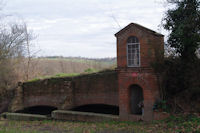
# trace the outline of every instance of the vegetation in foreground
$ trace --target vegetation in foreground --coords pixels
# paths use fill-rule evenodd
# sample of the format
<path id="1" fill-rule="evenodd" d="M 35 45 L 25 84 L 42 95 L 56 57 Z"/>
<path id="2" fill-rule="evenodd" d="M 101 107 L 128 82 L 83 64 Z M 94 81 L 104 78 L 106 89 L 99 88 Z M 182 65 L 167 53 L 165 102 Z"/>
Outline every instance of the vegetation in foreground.
<path id="1" fill-rule="evenodd" d="M 133 133 L 133 132 L 138 133 L 200 133 L 200 117 L 197 116 L 192 114 L 186 114 L 188 115 L 184 115 L 172 116 L 164 120 L 158 121 L 154 121 L 149 123 L 145 122 L 107 122 L 95 123 L 77 122 L 73 122 L 51 121 L 19 121 L 13 121 L 1 120 L 0 123 L 0 133 L 56 133 L 109 133 L 130 133 L 128 132 Z"/>

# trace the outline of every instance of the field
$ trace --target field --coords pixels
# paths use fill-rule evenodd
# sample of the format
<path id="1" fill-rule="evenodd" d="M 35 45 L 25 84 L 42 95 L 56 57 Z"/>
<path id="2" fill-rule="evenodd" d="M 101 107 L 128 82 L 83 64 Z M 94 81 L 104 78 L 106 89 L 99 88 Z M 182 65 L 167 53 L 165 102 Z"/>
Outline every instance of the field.
<path id="1" fill-rule="evenodd" d="M 32 80 L 36 78 L 41 78 L 55 76 L 70 75 L 70 74 L 74 75 L 86 72 L 94 72 L 99 71 L 105 69 L 115 68 L 116 66 L 116 58 L 109 58 L 97 59 L 93 59 L 78 57 L 40 57 L 38 58 L 33 58 L 29 61 L 28 59 L 24 59 L 19 62 L 22 62 L 18 64 L 15 68 L 15 70 L 18 76 L 18 81 L 23 81 Z M 28 61 L 29 63 L 29 68 L 28 65 Z M 27 77 L 28 75 L 28 79 Z"/>
<path id="2" fill-rule="evenodd" d="M 52 121 L 9 121 L 1 119 L 0 124 L 0 133 L 200 133 L 200 117 L 198 117 L 194 115 L 189 114 L 187 115 L 171 116 L 170 118 L 160 121 L 155 121 L 147 123 L 148 122 L 112 122 L 114 121 L 108 122 L 93 123 L 79 122 L 74 122 Z"/>

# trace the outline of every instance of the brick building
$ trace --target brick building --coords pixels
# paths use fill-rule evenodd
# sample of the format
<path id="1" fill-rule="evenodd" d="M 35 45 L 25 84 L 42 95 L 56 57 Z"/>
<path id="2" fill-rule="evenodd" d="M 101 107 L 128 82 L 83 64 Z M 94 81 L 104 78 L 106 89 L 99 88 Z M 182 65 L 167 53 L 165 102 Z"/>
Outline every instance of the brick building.
<path id="1" fill-rule="evenodd" d="M 159 99 L 159 86 L 157 78 L 157 74 L 153 71 L 152 65 L 158 58 L 162 59 L 163 55 L 164 45 L 164 36 L 140 25 L 133 23 L 131 23 L 117 33 L 115 35 L 117 39 L 117 66 L 118 78 L 119 100 L 119 104 L 120 120 L 143 120 L 147 121 L 155 119 L 154 118 L 153 106 L 156 100 Z"/>
<path id="2" fill-rule="evenodd" d="M 156 100 L 160 98 L 159 93 L 159 83 L 157 77 L 160 75 L 155 73 L 152 64 L 163 59 L 164 41 L 164 36 L 151 30 L 137 24 L 132 23 L 127 26 L 114 35 L 117 37 L 117 66 L 116 71 L 114 70 L 73 77 L 55 78 L 46 79 L 20 84 L 15 90 L 15 92 L 10 93 L 10 96 L 5 95 L 4 101 L 0 99 L 0 113 L 10 109 L 11 112 L 15 112 L 26 109 L 30 110 L 33 107 L 52 107 L 61 110 L 72 110 L 75 108 L 83 107 L 89 105 L 95 105 L 95 111 L 97 112 L 105 107 L 104 105 L 114 107 L 114 112 L 111 108 L 111 114 L 119 114 L 120 120 L 133 121 L 141 120 L 148 121 L 155 119 L 161 119 L 163 114 L 153 112 L 153 106 Z M 110 111 L 107 107 L 104 112 L 108 112 Z M 99 107 L 99 110 L 96 108 Z"/>

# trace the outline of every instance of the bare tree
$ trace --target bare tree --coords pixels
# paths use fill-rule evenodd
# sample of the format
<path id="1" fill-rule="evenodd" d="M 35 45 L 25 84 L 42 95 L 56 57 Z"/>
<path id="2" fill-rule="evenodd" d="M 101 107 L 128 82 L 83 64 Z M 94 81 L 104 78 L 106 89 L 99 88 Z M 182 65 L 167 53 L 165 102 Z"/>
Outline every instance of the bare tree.
<path id="1" fill-rule="evenodd" d="M 33 71 L 35 67 L 37 63 L 38 62 L 33 62 L 34 54 L 36 53 L 31 52 L 30 48 L 32 44 L 31 41 L 35 39 L 36 37 L 33 33 L 32 31 L 28 31 L 28 29 L 26 23 L 24 23 L 24 26 L 25 40 L 26 38 L 25 43 L 25 55 L 26 53 L 25 57 L 26 55 L 25 61 L 26 63 L 24 64 L 26 64 L 24 68 L 25 68 L 24 73 L 25 71 L 25 75 L 24 76 L 26 77 L 24 77 L 26 81 L 30 79 L 30 73 L 34 73 L 32 72 L 30 72 L 30 68 L 31 66 Z"/>
<path id="2" fill-rule="evenodd" d="M 2 23 L 0 26 L 0 69 L 1 67 L 0 72 L 1 75 L 0 80 L 0 88 L 6 88 L 11 86 L 16 82 L 18 74 L 17 76 L 15 69 L 15 65 L 20 62 L 20 59 L 25 56 L 26 52 L 27 45 L 29 44 L 31 34 L 28 33 L 27 28 L 25 24 L 21 24 L 11 23 L 13 24 Z M 31 51 L 27 52 L 30 53 L 30 52 Z"/>

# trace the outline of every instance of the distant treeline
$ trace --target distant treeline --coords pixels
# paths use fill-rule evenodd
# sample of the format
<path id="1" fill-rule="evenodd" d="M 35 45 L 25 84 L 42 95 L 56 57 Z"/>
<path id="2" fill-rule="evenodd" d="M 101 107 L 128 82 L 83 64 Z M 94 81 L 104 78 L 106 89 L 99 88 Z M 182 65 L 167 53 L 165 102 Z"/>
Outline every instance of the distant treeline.
<path id="1" fill-rule="evenodd" d="M 52 59 L 69 59 L 74 60 L 72 59 L 79 60 L 88 60 L 99 61 L 102 62 L 100 61 L 105 62 L 112 62 L 112 63 L 116 62 L 116 57 L 112 57 L 98 58 L 94 58 L 80 57 L 74 57 L 68 56 L 70 57 L 58 56 L 42 56 L 37 58 L 39 58 L 39 59 L 43 58 Z"/>

